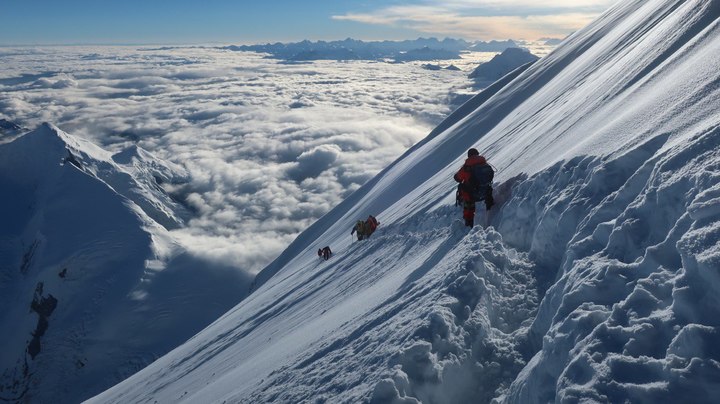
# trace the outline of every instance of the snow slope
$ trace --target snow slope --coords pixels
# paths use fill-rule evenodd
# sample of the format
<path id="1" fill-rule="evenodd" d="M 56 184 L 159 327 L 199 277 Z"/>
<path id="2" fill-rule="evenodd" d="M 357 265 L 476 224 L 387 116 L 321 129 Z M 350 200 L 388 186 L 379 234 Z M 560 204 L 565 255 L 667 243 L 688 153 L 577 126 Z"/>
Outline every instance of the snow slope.
<path id="1" fill-rule="evenodd" d="M 501 53 L 495 56 L 488 62 L 480 64 L 469 76 L 475 80 L 478 84 L 484 83 L 486 84 L 495 82 L 512 71 L 525 64 L 536 62 L 539 58 L 523 48 L 508 48 Z"/>
<path id="2" fill-rule="evenodd" d="M 554 401 L 647 402 L 715 402 L 720 392 L 720 148 L 720 1 L 623 1 L 565 41 L 555 52 L 493 85 L 448 118 L 438 129 L 302 234 L 258 276 L 249 297 L 189 341 L 89 402 L 343 402 L 424 403 L 508 401 L 525 403 Z M 489 228 L 466 230 L 460 222 L 451 178 L 470 146 L 479 148 L 497 169 L 495 193 L 499 206 L 492 211 Z M 351 243 L 349 231 L 353 221 L 375 213 L 382 225 L 369 241 Z M 337 254 L 328 261 L 317 261 L 316 249 L 329 244 Z"/>
<path id="3" fill-rule="evenodd" d="M 78 402 L 111 386 L 184 341 L 239 301 L 250 280 L 235 271 L 199 261 L 185 253 L 158 222 L 170 226 L 179 224 L 183 210 L 157 185 L 156 178 L 171 182 L 181 181 L 186 174 L 173 165 L 158 160 L 140 148 L 132 148 L 114 155 L 45 123 L 39 128 L 0 146 L 0 224 L 0 327 L 3 331 L 0 359 L 0 397 L 3 401 L 49 403 Z"/>

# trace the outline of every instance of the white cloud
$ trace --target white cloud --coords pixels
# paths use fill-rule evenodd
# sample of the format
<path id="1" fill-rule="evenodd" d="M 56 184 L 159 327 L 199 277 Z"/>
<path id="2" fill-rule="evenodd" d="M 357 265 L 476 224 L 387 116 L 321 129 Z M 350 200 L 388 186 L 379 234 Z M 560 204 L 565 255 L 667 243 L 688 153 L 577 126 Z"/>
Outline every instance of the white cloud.
<path id="1" fill-rule="evenodd" d="M 563 37 L 583 27 L 616 1 L 600 0 L 568 1 L 557 0 L 539 3 L 526 0 L 498 0 L 492 1 L 452 0 L 442 2 L 428 1 L 418 4 L 401 5 L 382 8 L 371 12 L 336 15 L 332 19 L 354 21 L 369 24 L 386 25 L 407 28 L 428 34 L 486 40 L 507 38 L 533 40 L 545 37 Z"/>
<path id="2" fill-rule="evenodd" d="M 325 171 L 329 169 L 335 163 L 342 152 L 341 148 L 334 144 L 323 144 L 300 154 L 297 158 L 297 166 L 289 170 L 288 173 L 292 178 L 299 182 L 306 179 L 318 177 Z"/>
<path id="3" fill-rule="evenodd" d="M 255 55 L 201 48 L 143 52 L 127 48 L 83 48 L 70 47 L 7 52 L 0 68 L 0 114 L 31 128 L 43 121 L 53 122 L 70 133 L 88 138 L 113 151 L 135 143 L 188 169 L 192 180 L 186 186 L 175 189 L 195 214 L 186 227 L 174 233 L 195 254 L 233 264 L 246 270 L 257 271 L 279 254 L 295 236 L 419 140 L 450 111 L 447 101 L 448 90 L 470 84 L 464 72 L 429 72 L 414 64 L 389 64 L 370 62 L 320 62 L 298 65 L 282 64 Z"/>
<path id="4" fill-rule="evenodd" d="M 530 0 L 447 0 L 440 2 L 427 2 L 440 4 L 453 8 L 478 8 L 482 7 L 503 8 L 534 9 L 532 10 L 543 9 L 556 9 L 560 8 L 569 9 L 591 8 L 596 9 L 604 9 L 616 3 L 618 0 L 548 0 L 541 2 Z"/>

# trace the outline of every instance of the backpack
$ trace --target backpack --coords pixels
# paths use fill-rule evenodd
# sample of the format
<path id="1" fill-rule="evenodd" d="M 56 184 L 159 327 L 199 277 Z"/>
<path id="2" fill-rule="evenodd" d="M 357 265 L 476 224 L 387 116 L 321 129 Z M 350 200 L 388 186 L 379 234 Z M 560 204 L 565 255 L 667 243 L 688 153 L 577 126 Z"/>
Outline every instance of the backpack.
<path id="1" fill-rule="evenodd" d="M 470 167 L 469 191 L 475 201 L 480 201 L 485 199 L 489 189 L 491 189 L 492 182 L 494 178 L 494 169 L 488 164 L 482 164 Z"/>
<path id="2" fill-rule="evenodd" d="M 357 233 L 358 240 L 362 240 L 364 238 L 365 234 L 365 224 L 362 220 L 358 220 L 355 225 L 354 229 Z"/>

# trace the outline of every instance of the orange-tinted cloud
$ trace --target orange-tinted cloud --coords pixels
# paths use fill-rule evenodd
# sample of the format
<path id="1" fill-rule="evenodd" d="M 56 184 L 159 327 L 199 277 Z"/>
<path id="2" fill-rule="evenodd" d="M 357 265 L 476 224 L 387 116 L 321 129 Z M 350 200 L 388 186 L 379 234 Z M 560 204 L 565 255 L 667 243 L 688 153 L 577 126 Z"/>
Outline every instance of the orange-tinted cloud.
<path id="1" fill-rule="evenodd" d="M 523 0 L 495 1 L 482 1 L 452 0 L 441 5 L 413 5 L 389 7 L 368 13 L 351 13 L 333 16 L 333 19 L 406 28 L 429 34 L 487 40 L 504 38 L 527 39 L 535 39 L 543 37 L 562 37 L 589 24 L 600 12 L 602 4 L 608 5 L 608 1 L 592 0 L 573 2 L 576 7 L 569 7 L 568 2 L 557 0 L 543 4 L 543 10 L 538 9 L 536 5 L 526 16 L 515 9 L 529 6 L 530 2 Z M 492 15 L 482 15 L 483 11 Z"/>

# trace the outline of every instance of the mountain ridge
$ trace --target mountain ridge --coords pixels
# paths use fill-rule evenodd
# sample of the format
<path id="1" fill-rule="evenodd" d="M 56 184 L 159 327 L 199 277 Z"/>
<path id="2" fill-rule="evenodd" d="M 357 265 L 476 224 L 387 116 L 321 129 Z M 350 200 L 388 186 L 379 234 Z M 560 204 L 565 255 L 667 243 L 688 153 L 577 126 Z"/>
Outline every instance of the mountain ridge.
<path id="1" fill-rule="evenodd" d="M 0 327 L 4 330 L 3 349 L 0 353 L 0 394 L 6 401 L 77 402 L 99 392 L 136 371 L 191 336 L 241 299 L 250 278 L 236 269 L 202 261 L 188 254 L 164 227 L 151 217 L 171 222 L 177 209 L 154 179 L 153 167 L 173 169 L 140 149 L 130 150 L 127 168 L 116 164 L 111 153 L 48 124 L 0 145 L 0 188 L 7 197 L 0 200 L 0 219 L 5 224 L 0 231 L 0 303 L 5 308 L 0 315 Z M 200 296 L 193 292 L 196 286 L 214 291 L 212 295 Z"/>
<path id="2" fill-rule="evenodd" d="M 259 45 L 245 45 L 239 46 L 233 45 L 221 48 L 232 51 L 249 51 L 269 54 L 273 58 L 291 61 L 336 60 L 380 60 L 391 59 L 402 62 L 456 59 L 460 58 L 461 51 L 501 52 L 507 48 L 518 47 L 517 43 L 511 40 L 483 42 L 483 41 L 470 42 L 460 39 L 445 38 L 441 41 L 435 38 L 419 38 L 415 40 L 393 41 L 364 41 L 348 38 L 340 41 L 304 41 L 292 43 L 278 43 Z"/>

